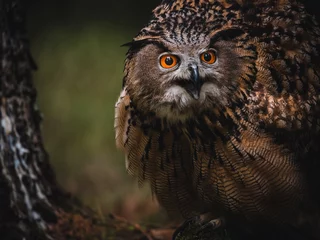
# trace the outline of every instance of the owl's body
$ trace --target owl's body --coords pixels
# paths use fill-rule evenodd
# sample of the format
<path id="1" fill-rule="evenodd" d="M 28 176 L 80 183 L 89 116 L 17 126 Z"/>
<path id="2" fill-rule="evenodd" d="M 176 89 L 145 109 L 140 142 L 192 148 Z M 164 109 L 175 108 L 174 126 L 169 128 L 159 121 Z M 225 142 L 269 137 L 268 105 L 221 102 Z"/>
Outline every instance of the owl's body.
<path id="1" fill-rule="evenodd" d="M 227 223 L 236 220 L 257 224 L 272 224 L 296 229 L 320 240 L 319 228 L 320 178 L 320 54 L 320 30 L 314 18 L 306 13 L 302 5 L 293 0 L 258 0 L 254 1 L 200 0 L 166 0 L 154 10 L 154 17 L 132 42 L 127 56 L 123 89 L 116 107 L 116 118 L 115 122 L 117 146 L 125 151 L 128 172 L 137 177 L 140 183 L 150 182 L 152 190 L 162 205 L 170 212 L 179 212 L 186 218 L 209 212 L 216 218 L 225 218 Z"/>

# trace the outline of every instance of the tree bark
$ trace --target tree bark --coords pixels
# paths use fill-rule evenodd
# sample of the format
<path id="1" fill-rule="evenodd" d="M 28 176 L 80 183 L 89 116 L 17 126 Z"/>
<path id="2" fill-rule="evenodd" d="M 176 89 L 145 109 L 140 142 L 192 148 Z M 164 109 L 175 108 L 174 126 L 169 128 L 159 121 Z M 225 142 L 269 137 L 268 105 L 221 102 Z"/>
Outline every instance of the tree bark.
<path id="1" fill-rule="evenodd" d="M 1 231 L 5 231 L 7 239 L 20 239 L 20 236 L 29 236 L 34 234 L 33 229 L 37 230 L 39 234 L 44 236 L 47 229 L 47 223 L 54 220 L 55 216 L 52 212 L 52 204 L 49 199 L 52 195 L 56 185 L 56 181 L 43 146 L 40 131 L 41 116 L 36 105 L 36 91 L 33 85 L 32 78 L 32 72 L 36 67 L 31 57 L 29 50 L 29 43 L 26 36 L 24 4 L 19 1 L 13 1 L 3 0 L 1 3 L 0 15 L 1 19 L 0 27 L 1 31 L 1 50 L 0 54 L 1 58 L 1 84 L 0 91 L 1 99 L 0 103 L 1 131 L 0 145 L 1 189 Z"/>

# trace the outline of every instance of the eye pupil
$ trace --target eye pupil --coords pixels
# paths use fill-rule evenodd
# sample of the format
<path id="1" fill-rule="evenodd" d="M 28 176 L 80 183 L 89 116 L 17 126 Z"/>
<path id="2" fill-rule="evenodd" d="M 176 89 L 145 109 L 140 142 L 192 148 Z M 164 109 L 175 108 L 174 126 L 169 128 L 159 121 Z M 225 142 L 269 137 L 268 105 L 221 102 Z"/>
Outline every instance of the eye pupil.
<path id="1" fill-rule="evenodd" d="M 203 57 L 205 61 L 210 62 L 212 58 L 211 54 L 207 53 L 204 53 Z"/>
<path id="2" fill-rule="evenodd" d="M 201 54 L 200 57 L 201 61 L 205 62 L 207 64 L 211 64 L 215 63 L 216 59 L 215 51 L 214 53 L 212 50 L 208 50 L 208 51 Z"/>
<path id="3" fill-rule="evenodd" d="M 168 69 L 172 68 L 178 64 L 178 60 L 179 60 L 177 56 L 170 54 L 165 54 L 167 55 L 163 55 L 160 57 L 160 61 L 159 63 L 161 67 L 165 69 Z"/>
<path id="4" fill-rule="evenodd" d="M 165 59 L 165 61 L 166 65 L 171 66 L 174 62 L 173 58 L 169 56 L 168 55 Z"/>

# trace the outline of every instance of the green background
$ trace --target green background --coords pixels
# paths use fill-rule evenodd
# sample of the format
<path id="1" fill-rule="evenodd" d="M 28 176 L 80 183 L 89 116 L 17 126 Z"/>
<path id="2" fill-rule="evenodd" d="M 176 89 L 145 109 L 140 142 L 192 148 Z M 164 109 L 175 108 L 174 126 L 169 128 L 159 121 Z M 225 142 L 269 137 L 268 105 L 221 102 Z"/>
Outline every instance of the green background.
<path id="1" fill-rule="evenodd" d="M 137 182 L 127 175 L 125 168 L 124 155 L 116 149 L 114 138 L 114 106 L 121 89 L 126 48 L 119 46 L 130 41 L 147 22 L 151 15 L 151 11 L 161 1 L 134 1 L 130 0 L 106 1 L 99 0 L 61 1 L 38 1 L 32 1 L 27 10 L 28 29 L 32 54 L 38 66 L 38 70 L 34 74 L 35 85 L 38 90 L 38 102 L 44 117 L 43 128 L 44 142 L 59 182 L 64 188 L 77 196 L 85 203 L 103 213 L 113 212 L 134 221 L 158 221 L 166 218 L 164 212 L 159 210 L 155 201 L 153 200 L 148 185 L 139 190 Z"/>

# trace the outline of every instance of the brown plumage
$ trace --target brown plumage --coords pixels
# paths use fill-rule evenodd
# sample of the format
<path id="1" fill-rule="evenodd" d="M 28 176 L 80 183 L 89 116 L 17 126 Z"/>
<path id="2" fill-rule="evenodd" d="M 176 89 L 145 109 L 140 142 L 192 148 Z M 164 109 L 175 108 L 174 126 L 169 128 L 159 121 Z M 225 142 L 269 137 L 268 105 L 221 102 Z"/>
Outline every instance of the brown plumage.
<path id="1" fill-rule="evenodd" d="M 153 18 L 130 43 L 125 66 L 125 74 L 122 93 L 116 105 L 115 129 L 117 146 L 125 152 L 128 172 L 138 178 L 139 183 L 150 182 L 152 190 L 162 205 L 170 212 L 179 212 L 186 218 L 209 212 L 216 218 L 225 217 L 227 224 L 239 219 L 251 225 L 268 224 L 296 229 L 302 235 L 320 239 L 319 209 L 320 195 L 318 190 L 320 186 L 319 146 L 320 130 L 320 29 L 315 19 L 305 11 L 304 6 L 294 0 L 257 0 L 253 1 L 237 0 L 165 0 L 153 12 Z"/>

